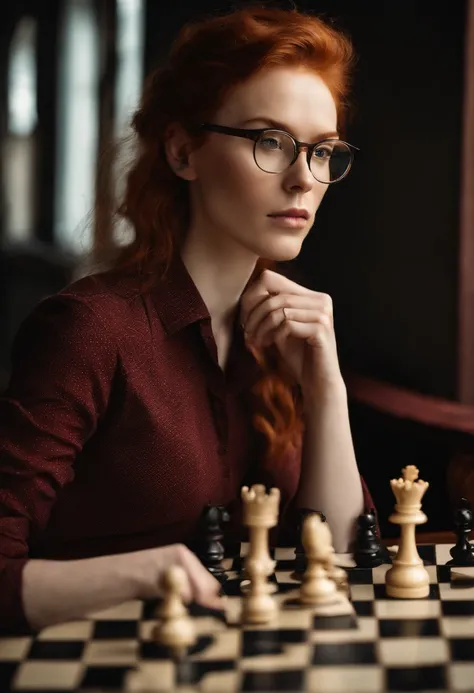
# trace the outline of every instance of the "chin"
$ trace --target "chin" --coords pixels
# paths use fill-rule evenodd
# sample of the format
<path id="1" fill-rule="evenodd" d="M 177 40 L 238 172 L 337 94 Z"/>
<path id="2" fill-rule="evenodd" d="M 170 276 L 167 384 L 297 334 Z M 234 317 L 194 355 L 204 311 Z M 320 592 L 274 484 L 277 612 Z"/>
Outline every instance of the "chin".
<path id="1" fill-rule="evenodd" d="M 293 260 L 298 256 L 301 251 L 302 243 L 299 239 L 292 239 L 291 242 L 287 242 L 273 243 L 269 245 L 262 246 L 258 253 L 260 257 L 277 262 L 284 262 Z"/>

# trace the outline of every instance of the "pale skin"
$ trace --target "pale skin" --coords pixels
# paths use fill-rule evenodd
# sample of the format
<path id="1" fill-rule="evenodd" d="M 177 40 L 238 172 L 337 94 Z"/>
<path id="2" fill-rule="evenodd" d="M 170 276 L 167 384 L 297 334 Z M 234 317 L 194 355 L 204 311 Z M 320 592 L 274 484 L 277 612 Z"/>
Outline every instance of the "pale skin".
<path id="1" fill-rule="evenodd" d="M 249 343 L 259 346 L 275 343 L 286 364 L 302 387 L 305 415 L 305 431 L 301 479 L 297 499 L 299 506 L 323 510 L 329 520 L 336 552 L 348 551 L 353 538 L 356 518 L 363 510 L 363 494 L 350 431 L 346 390 L 339 366 L 331 298 L 326 294 L 310 290 L 268 269 L 243 292 L 259 257 L 282 261 L 295 259 L 314 222 L 315 215 L 328 186 L 316 180 L 309 169 L 304 151 L 291 167 L 279 174 L 269 174 L 257 168 L 253 156 L 253 143 L 248 140 L 215 133 L 208 134 L 203 145 L 194 150 L 188 135 L 180 127 L 170 127 L 166 144 L 168 160 L 178 175 L 189 182 L 192 219 L 182 251 L 182 259 L 209 309 L 221 367 L 225 369 L 233 321 L 237 310 Z M 300 141 L 317 142 L 327 133 L 337 132 L 337 111 L 333 97 L 322 79 L 313 72 L 303 68 L 277 67 L 260 73 L 235 88 L 213 118 L 213 123 L 234 127 L 260 128 L 274 126 L 269 117 Z M 292 207 L 308 209 L 309 218 L 303 229 L 289 229 L 276 226 L 268 215 Z"/>
<path id="2" fill-rule="evenodd" d="M 293 166 L 281 174 L 266 174 L 254 164 L 251 141 L 212 133 L 200 148 L 193 151 L 188 135 L 179 127 L 171 127 L 166 142 L 167 158 L 175 173 L 189 181 L 192 218 L 182 252 L 183 261 L 209 309 L 221 368 L 225 370 L 234 319 L 237 311 L 250 343 L 258 345 L 274 342 L 303 389 L 306 428 L 301 479 L 297 500 L 301 506 L 323 510 L 329 520 L 336 552 L 348 551 L 356 518 L 363 510 L 362 490 L 353 447 L 348 415 L 346 390 L 339 368 L 330 297 L 301 286 L 268 270 L 243 293 L 259 256 L 281 261 L 297 257 L 328 186 L 314 180 L 302 152 Z M 22 595 L 26 616 L 34 629 L 74 619 L 132 599 L 158 596 L 162 572 L 171 562 L 182 566 L 188 578 L 183 597 L 217 608 L 222 605 L 219 583 L 185 546 L 175 545 L 126 554 L 71 561 L 28 560 L 23 572 Z M 230 126 L 255 128 L 270 125 L 262 117 L 277 119 L 298 141 L 317 142 L 323 133 L 338 130 L 335 102 L 321 78 L 305 69 L 277 68 L 257 75 L 235 89 L 215 115 L 214 122 Z M 266 215 L 293 207 L 308 209 L 309 217 L 304 228 L 290 230 L 278 226 Z M 186 164 L 180 165 L 184 153 Z"/>

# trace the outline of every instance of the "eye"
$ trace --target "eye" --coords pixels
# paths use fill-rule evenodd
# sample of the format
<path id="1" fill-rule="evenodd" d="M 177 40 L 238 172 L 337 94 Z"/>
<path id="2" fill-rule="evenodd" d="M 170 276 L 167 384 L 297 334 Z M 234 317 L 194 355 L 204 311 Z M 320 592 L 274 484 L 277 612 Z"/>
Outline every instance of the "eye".
<path id="1" fill-rule="evenodd" d="M 334 151 L 334 147 L 328 144 L 327 145 L 323 145 L 316 148 L 313 153 L 313 157 L 319 160 L 325 160 L 330 159 Z"/>
<path id="2" fill-rule="evenodd" d="M 260 145 L 268 149 L 280 149 L 282 148 L 282 144 L 280 140 L 275 137 L 267 136 L 260 139 L 259 142 Z"/>

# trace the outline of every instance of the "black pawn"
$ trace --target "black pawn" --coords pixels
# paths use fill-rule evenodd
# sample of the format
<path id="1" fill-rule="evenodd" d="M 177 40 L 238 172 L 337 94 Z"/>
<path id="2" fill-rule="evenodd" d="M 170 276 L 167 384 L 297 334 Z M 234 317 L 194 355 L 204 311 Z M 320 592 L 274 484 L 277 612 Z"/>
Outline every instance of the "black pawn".
<path id="1" fill-rule="evenodd" d="M 373 509 L 359 516 L 357 526 L 356 544 L 353 556 L 358 568 L 374 568 L 386 562 L 391 562 L 387 550 L 380 542 L 377 536 L 376 529 L 376 519 L 375 512 Z"/>
<path id="2" fill-rule="evenodd" d="M 226 581 L 228 577 L 222 564 L 225 554 L 223 542 L 224 534 L 221 523 L 228 522 L 230 518 L 228 513 L 223 506 L 215 505 L 208 505 L 204 510 L 201 519 L 200 538 L 197 555 L 205 567 L 222 583 Z"/>
<path id="3" fill-rule="evenodd" d="M 462 498 L 459 506 L 454 513 L 454 523 L 456 530 L 456 534 L 457 540 L 455 545 L 449 550 L 453 560 L 448 561 L 446 565 L 469 566 L 474 566 L 473 547 L 469 541 L 469 536 L 473 527 L 473 514 L 470 503 L 466 498 Z"/>

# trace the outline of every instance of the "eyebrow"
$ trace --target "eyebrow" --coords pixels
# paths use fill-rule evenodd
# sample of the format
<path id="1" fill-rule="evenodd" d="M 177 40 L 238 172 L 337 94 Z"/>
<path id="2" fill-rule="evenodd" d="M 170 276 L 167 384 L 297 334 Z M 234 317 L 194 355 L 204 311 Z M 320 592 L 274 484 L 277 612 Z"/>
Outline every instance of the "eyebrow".
<path id="1" fill-rule="evenodd" d="M 291 129 L 288 125 L 268 117 L 263 116 L 259 116 L 248 119 L 244 121 L 243 125 L 250 123 L 254 121 L 261 121 L 267 123 L 272 127 L 286 131 L 290 133 Z M 339 133 L 336 131 L 328 131 L 319 134 L 313 142 L 328 139 L 335 138 L 339 138 Z"/>

